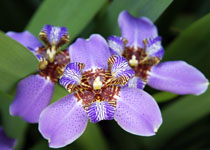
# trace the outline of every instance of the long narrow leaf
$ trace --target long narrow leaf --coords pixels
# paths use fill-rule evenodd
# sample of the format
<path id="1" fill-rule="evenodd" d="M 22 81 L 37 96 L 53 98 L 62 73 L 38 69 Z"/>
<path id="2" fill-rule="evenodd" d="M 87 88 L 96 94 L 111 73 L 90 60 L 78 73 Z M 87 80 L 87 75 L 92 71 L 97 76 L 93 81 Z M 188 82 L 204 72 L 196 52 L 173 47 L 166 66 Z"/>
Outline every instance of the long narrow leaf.
<path id="1" fill-rule="evenodd" d="M 119 14 L 122 10 L 127 10 L 132 14 L 135 16 L 144 16 L 149 17 L 154 23 L 157 19 L 172 2 L 174 0 L 114 0 L 110 5 L 104 15 L 101 15 L 101 17 L 99 21 L 98 22 L 98 29 L 103 35 L 108 36 L 114 34 L 119 34 L 119 28 L 117 23 L 117 19 Z"/>
<path id="2" fill-rule="evenodd" d="M 8 92 L 14 87 L 16 82 L 21 79 L 32 73 L 36 72 L 36 71 L 38 67 L 38 62 L 34 55 L 26 48 L 22 45 L 17 42 L 4 34 L 5 33 L 0 32 L 0 90 L 5 91 L 3 92 Z"/>
<path id="3" fill-rule="evenodd" d="M 208 89 L 207 92 L 200 96 L 192 96 L 192 95 L 181 98 L 176 101 L 168 106 L 162 111 L 163 119 L 163 123 L 156 136 L 151 137 L 144 139 L 148 146 L 154 148 L 159 148 L 164 145 L 167 141 L 175 135 L 180 132 L 187 127 L 200 119 L 206 116 L 210 113 L 210 98 L 209 100 L 210 94 L 210 89 Z"/>
<path id="4" fill-rule="evenodd" d="M 46 24 L 50 24 L 60 26 L 64 26 L 68 28 L 69 30 L 71 40 L 73 40 L 83 29 L 91 20 L 105 3 L 107 1 L 105 0 L 44 0 L 42 4 L 40 8 L 39 8 L 27 27 L 27 29 L 36 35 L 40 32 L 40 29 Z"/>

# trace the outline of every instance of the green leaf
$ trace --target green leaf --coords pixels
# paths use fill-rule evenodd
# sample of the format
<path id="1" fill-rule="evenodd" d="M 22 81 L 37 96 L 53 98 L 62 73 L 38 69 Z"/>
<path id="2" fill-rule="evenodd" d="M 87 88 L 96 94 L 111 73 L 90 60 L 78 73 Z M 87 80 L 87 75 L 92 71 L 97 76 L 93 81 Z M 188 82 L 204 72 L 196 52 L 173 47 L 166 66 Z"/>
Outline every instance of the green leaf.
<path id="1" fill-rule="evenodd" d="M 69 94 L 65 89 L 65 88 L 61 86 L 57 83 L 55 86 L 53 97 L 51 101 L 51 103 L 54 103 L 56 101 Z"/>
<path id="2" fill-rule="evenodd" d="M 210 99 L 209 101 L 210 93 L 210 89 L 208 89 L 203 95 L 199 96 L 194 96 L 192 95 L 183 97 L 172 103 L 162 110 L 163 122 L 163 123 L 158 132 L 156 136 L 151 137 L 144 139 L 148 146 L 152 148 L 158 149 L 163 145 L 175 135 L 180 132 L 187 127 L 202 118 L 206 116 L 210 113 Z"/>
<path id="3" fill-rule="evenodd" d="M 25 77 L 30 74 L 35 72 L 38 68 L 38 62 L 34 55 L 26 48 L 22 45 L 20 44 L 16 41 L 5 35 L 4 33 L 0 32 L 0 80 L 0 90 L 4 91 L 5 92 L 9 92 L 13 88 L 17 81 Z"/>
<path id="4" fill-rule="evenodd" d="M 210 35 L 210 27 L 209 29 L 210 21 L 210 14 L 209 14 L 194 23 L 180 34 L 181 35 L 177 37 L 175 41 L 170 44 L 167 49 L 164 58 L 164 60 L 184 60 L 200 69 L 200 70 L 206 74 L 209 79 L 210 77 L 210 72 L 209 65 L 205 64 L 209 64 L 210 50 L 209 52 L 210 46 L 210 41 L 209 43 Z"/>
<path id="5" fill-rule="evenodd" d="M 157 93 L 153 95 L 152 95 L 157 102 L 159 103 L 167 101 L 172 99 L 178 96 L 178 95 L 173 93 L 167 92 L 161 92 Z"/>
<path id="6" fill-rule="evenodd" d="M 123 10 L 125 10 L 129 11 L 132 15 L 137 16 L 144 16 L 149 17 L 154 23 L 158 18 L 164 11 L 172 2 L 174 0 L 114 0 L 110 5 L 104 15 L 101 15 L 100 20 L 98 20 L 98 25 L 100 33 L 101 33 L 106 37 L 111 35 L 114 34 L 116 35 L 119 34 L 119 29 L 118 24 L 117 22 L 119 13 Z"/>
<path id="7" fill-rule="evenodd" d="M 3 127 L 7 135 L 10 137 L 17 139 L 16 149 L 18 150 L 23 148 L 22 147 L 24 140 L 24 135 L 26 130 L 27 124 L 27 123 L 23 121 L 23 120 L 18 117 L 14 117 L 9 114 L 9 106 L 12 101 L 13 97 L 12 96 L 5 93 L 1 91 L 0 92 L 0 111 L 2 118 Z"/>
<path id="8" fill-rule="evenodd" d="M 64 26 L 68 28 L 69 30 L 70 38 L 72 41 L 91 20 L 105 3 L 107 1 L 105 0 L 45 0 L 40 7 L 32 19 L 26 29 L 35 34 L 37 36 L 41 29 L 45 24 L 50 24 L 58 26 Z"/>
<path id="9" fill-rule="evenodd" d="M 80 149 L 95 150 L 93 149 L 107 150 L 108 148 L 106 141 L 98 125 L 99 124 L 88 123 L 87 129 L 85 131 L 81 137 L 79 137 L 79 139 L 75 141 L 75 145 L 76 143 L 79 147 Z"/>

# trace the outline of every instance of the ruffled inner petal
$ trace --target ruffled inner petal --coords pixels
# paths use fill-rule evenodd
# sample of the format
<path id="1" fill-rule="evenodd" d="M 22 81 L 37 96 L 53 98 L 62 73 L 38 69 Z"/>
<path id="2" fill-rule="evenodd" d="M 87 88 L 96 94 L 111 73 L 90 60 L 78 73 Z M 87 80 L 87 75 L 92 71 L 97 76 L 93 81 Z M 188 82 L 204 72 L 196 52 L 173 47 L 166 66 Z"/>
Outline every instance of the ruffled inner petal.
<path id="1" fill-rule="evenodd" d="M 47 46 L 50 47 L 55 46 L 57 49 L 65 44 L 67 44 L 69 41 L 68 31 L 66 27 L 58 27 L 50 25 L 45 25 L 41 31 L 40 33 L 40 37 Z"/>
<path id="2" fill-rule="evenodd" d="M 80 83 L 80 81 L 82 77 L 82 69 L 84 68 L 84 64 L 80 63 L 69 63 L 66 67 L 64 71 L 64 73 L 60 80 L 59 79 L 59 83 L 67 89 L 70 93 L 75 91 L 76 85 L 77 87 Z"/>
<path id="3" fill-rule="evenodd" d="M 116 54 L 121 56 L 123 54 L 125 47 L 124 46 L 124 42 L 125 42 L 122 37 L 113 36 L 109 36 L 111 37 L 108 37 L 108 43 L 110 50 L 113 55 L 117 55 Z"/>
<path id="4" fill-rule="evenodd" d="M 139 78 L 141 77 L 134 76 L 133 78 L 129 79 L 128 83 L 124 86 L 126 87 L 133 88 L 137 88 L 144 89 L 146 83 Z"/>
<path id="5" fill-rule="evenodd" d="M 108 66 L 109 66 L 108 70 L 110 70 L 112 77 L 110 81 L 109 82 L 113 84 L 120 85 L 125 85 L 131 77 L 132 78 L 135 74 L 135 73 L 131 67 L 129 65 L 127 61 L 124 57 L 117 55 L 112 55 L 108 60 Z"/>
<path id="6" fill-rule="evenodd" d="M 145 48 L 146 52 L 149 57 L 158 57 L 159 59 L 163 59 L 162 58 L 164 54 L 164 50 L 161 44 L 161 37 L 159 36 L 157 37 L 143 40 L 145 41 Z"/>
<path id="7" fill-rule="evenodd" d="M 106 101 L 97 101 L 93 103 L 92 103 L 90 107 L 88 107 L 88 109 L 86 111 L 90 120 L 92 123 L 96 123 L 102 120 L 112 120 L 114 118 L 115 106 L 114 106 L 110 104 Z"/>

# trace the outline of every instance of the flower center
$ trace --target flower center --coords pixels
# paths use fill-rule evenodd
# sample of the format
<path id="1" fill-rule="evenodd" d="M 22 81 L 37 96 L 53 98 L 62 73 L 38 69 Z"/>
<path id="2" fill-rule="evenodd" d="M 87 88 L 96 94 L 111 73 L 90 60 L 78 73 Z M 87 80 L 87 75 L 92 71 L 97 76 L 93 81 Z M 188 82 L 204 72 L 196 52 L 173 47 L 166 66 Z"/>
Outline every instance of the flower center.
<path id="1" fill-rule="evenodd" d="M 144 82 L 147 82 L 148 78 L 148 75 L 151 69 L 151 67 L 158 64 L 160 60 L 158 57 L 150 57 L 146 52 L 144 49 L 137 47 L 139 48 L 133 47 L 125 47 L 125 49 L 123 55 L 128 61 L 133 70 L 135 71 L 135 75 L 140 77 Z"/>
<path id="2" fill-rule="evenodd" d="M 45 43 L 45 46 L 38 48 L 37 53 L 37 54 L 41 56 L 42 57 L 38 60 L 40 61 L 39 68 L 39 74 L 44 77 L 47 78 L 48 78 L 53 82 L 55 83 L 58 79 L 64 72 L 64 69 L 66 65 L 70 62 L 70 58 L 68 53 L 67 50 L 59 51 L 61 47 L 69 42 L 69 38 L 67 29 L 64 27 L 59 27 L 47 25 L 45 25 L 39 35 L 41 40 Z"/>
<path id="3" fill-rule="evenodd" d="M 109 85 L 106 84 L 108 81 L 110 77 L 110 73 L 107 72 L 103 69 L 97 69 L 93 70 L 93 69 L 85 72 L 82 74 L 82 78 L 80 84 L 76 89 L 75 93 L 75 97 L 81 102 L 85 110 L 86 110 L 91 122 L 95 123 L 101 120 L 109 120 L 113 119 L 116 106 L 116 102 L 117 98 L 119 95 L 120 88 L 119 86 Z M 92 114 L 95 113 L 95 115 Z"/>
<path id="4" fill-rule="evenodd" d="M 69 55 L 67 51 L 68 50 L 59 51 L 61 52 L 53 54 L 54 52 L 53 53 L 49 52 L 51 50 L 44 48 L 46 47 L 40 47 L 37 52 L 37 53 L 41 55 L 42 57 L 39 64 L 39 74 L 44 77 L 47 78 L 48 78 L 53 82 L 55 83 L 58 79 L 63 73 L 65 67 L 70 61 Z"/>

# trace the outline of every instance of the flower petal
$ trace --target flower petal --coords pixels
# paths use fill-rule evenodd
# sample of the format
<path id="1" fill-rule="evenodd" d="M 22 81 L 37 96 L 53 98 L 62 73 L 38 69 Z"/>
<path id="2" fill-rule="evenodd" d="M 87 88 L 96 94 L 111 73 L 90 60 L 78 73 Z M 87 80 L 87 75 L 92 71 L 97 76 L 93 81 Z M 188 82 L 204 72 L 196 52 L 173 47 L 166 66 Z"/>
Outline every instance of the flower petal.
<path id="1" fill-rule="evenodd" d="M 10 114 L 14 116 L 20 116 L 24 120 L 28 122 L 34 123 L 38 122 L 41 111 L 49 104 L 53 94 L 54 87 L 54 83 L 53 83 L 49 80 L 47 80 L 39 75 L 32 75 L 20 81 L 18 84 L 15 97 L 11 105 L 10 106 Z"/>
<path id="2" fill-rule="evenodd" d="M 114 118 L 115 106 L 110 104 L 106 101 L 97 101 L 92 104 L 91 105 L 91 106 L 87 108 L 87 111 L 86 109 L 89 118 L 92 123 L 96 123 L 102 120 L 112 120 Z"/>
<path id="3" fill-rule="evenodd" d="M 70 93 L 73 92 L 74 92 L 75 87 L 80 84 L 80 80 L 82 77 L 82 69 L 84 68 L 84 64 L 80 63 L 76 63 L 76 62 L 74 63 L 69 63 L 66 67 L 63 75 L 59 81 L 59 83 L 67 89 Z"/>
<path id="4" fill-rule="evenodd" d="M 16 143 L 16 140 L 11 138 L 7 137 L 2 128 L 0 126 L 0 149 L 3 150 L 12 150 L 14 147 Z"/>
<path id="5" fill-rule="evenodd" d="M 88 122 L 88 118 L 86 113 L 81 104 L 77 102 L 77 99 L 73 96 L 75 95 L 68 95 L 66 96 L 60 100 L 48 106 L 41 114 L 39 124 L 39 130 L 44 137 L 45 138 L 49 140 L 49 146 L 53 148 L 57 148 L 65 146 L 71 143 L 75 140 L 80 136 L 81 136 L 84 131 L 86 127 Z"/>
<path id="6" fill-rule="evenodd" d="M 114 36 L 109 36 L 108 39 L 108 44 L 112 55 L 118 55 L 122 56 L 123 53 L 125 48 L 124 46 L 124 42 L 122 37 Z"/>
<path id="7" fill-rule="evenodd" d="M 144 47 L 143 39 L 153 38 L 158 36 L 157 29 L 153 23 L 148 18 L 144 17 L 136 18 L 131 15 L 126 11 L 122 11 L 119 16 L 118 21 L 119 27 L 120 25 L 121 33 L 122 37 L 126 38 L 128 41 L 127 45 L 130 46 L 145 48 Z"/>
<path id="8" fill-rule="evenodd" d="M 171 61 L 167 62 L 161 63 L 159 65 L 155 66 L 151 69 L 151 71 L 148 83 L 150 86 L 156 89 L 161 90 L 167 91 L 179 94 L 192 94 L 199 95 L 206 91 L 208 87 L 209 82 L 208 81 L 202 73 L 194 67 L 190 65 L 183 61 Z"/>
<path id="9" fill-rule="evenodd" d="M 162 122 L 162 119 L 160 110 L 156 102 L 153 98 L 153 97 L 148 94 L 142 90 L 141 89 L 131 88 L 122 88 L 120 92 L 120 97 L 118 98 L 116 111 L 115 113 L 115 117 L 114 117 L 118 124 L 125 130 L 133 134 L 145 136 L 149 136 L 154 135 L 160 126 Z"/>
<path id="10" fill-rule="evenodd" d="M 7 32 L 6 35 L 10 37 L 20 43 L 26 47 L 31 49 L 36 50 L 37 48 L 42 46 L 42 44 L 34 35 L 27 31 L 25 31 L 20 33 L 9 31 L 11 32 Z"/>
<path id="11" fill-rule="evenodd" d="M 155 38 L 146 39 L 146 51 L 150 58 L 151 57 L 158 57 L 159 59 L 163 59 L 162 58 L 164 54 L 164 50 L 161 44 L 161 37 L 159 36 Z"/>
<path id="12" fill-rule="evenodd" d="M 113 84 L 121 85 L 125 85 L 131 77 L 132 78 L 135 74 L 134 70 L 130 67 L 126 59 L 126 58 L 123 57 L 118 55 L 112 55 L 108 60 L 108 64 L 109 70 L 110 70 L 113 77 L 114 77 L 112 81 L 113 81 Z"/>
<path id="13" fill-rule="evenodd" d="M 57 48 L 62 46 L 63 45 L 68 43 L 69 41 L 68 31 L 66 27 L 58 27 L 50 25 L 45 25 L 40 33 L 40 37 L 47 46 L 50 47 L 53 45 L 55 45 Z"/>
<path id="14" fill-rule="evenodd" d="M 135 76 L 132 78 L 130 78 L 128 82 L 125 86 L 126 87 L 133 88 L 137 88 L 144 89 L 145 85 L 145 84 L 139 77 Z"/>
<path id="15" fill-rule="evenodd" d="M 75 62 L 84 63 L 85 65 L 84 71 L 85 71 L 92 68 L 98 68 L 107 69 L 107 61 L 110 56 L 111 55 L 109 50 L 108 45 L 103 37 L 97 34 L 94 34 L 87 40 L 80 38 L 76 40 L 76 42 L 71 45 L 69 49 L 70 58 L 71 62 Z"/>

